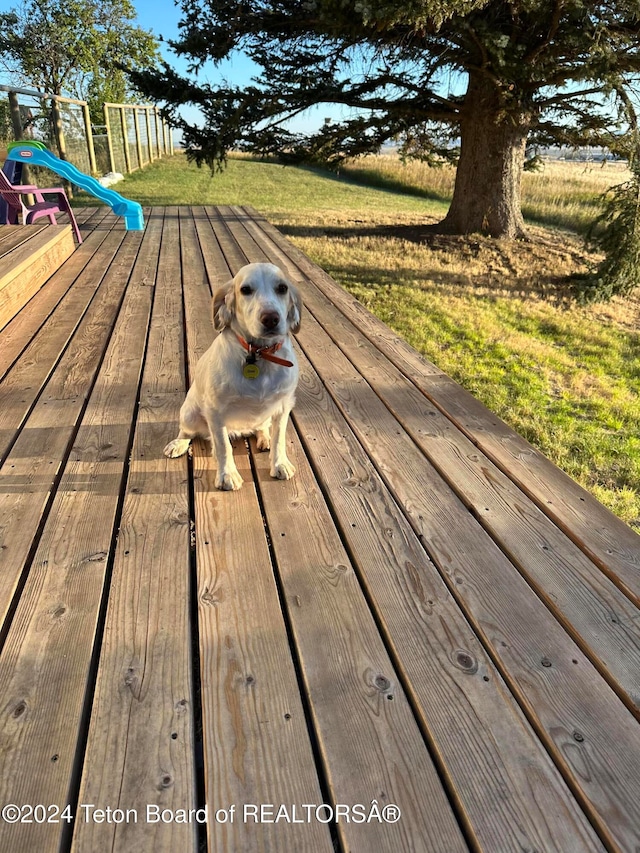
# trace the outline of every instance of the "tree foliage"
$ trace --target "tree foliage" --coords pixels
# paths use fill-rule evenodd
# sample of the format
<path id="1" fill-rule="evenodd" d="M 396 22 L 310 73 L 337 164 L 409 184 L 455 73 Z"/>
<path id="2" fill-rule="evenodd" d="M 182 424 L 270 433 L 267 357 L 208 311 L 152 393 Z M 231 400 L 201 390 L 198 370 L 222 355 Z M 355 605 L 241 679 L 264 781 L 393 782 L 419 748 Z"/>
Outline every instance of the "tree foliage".
<path id="1" fill-rule="evenodd" d="M 281 0 L 181 0 L 180 36 L 171 46 L 191 62 L 190 71 L 197 72 L 209 59 L 217 64 L 241 51 L 250 57 L 260 71 L 247 87 L 223 80 L 216 86 L 177 73 L 165 64 L 160 71 L 132 75 L 138 86 L 156 99 L 166 101 L 173 125 L 182 127 L 189 154 L 198 162 L 220 167 L 231 145 L 287 159 L 337 163 L 344 158 L 375 151 L 386 141 L 401 140 L 401 154 L 434 162 L 449 159 L 458 162 L 452 205 L 440 229 L 456 233 L 482 232 L 503 237 L 523 237 L 525 230 L 521 212 L 521 178 L 527 148 L 544 145 L 604 145 L 615 151 L 631 120 L 628 91 L 640 69 L 640 0 L 602 3 L 580 0 Z M 292 131 L 289 119 L 320 103 L 342 106 L 344 119 L 328 122 L 308 136 Z M 198 105 L 204 118 L 200 126 L 184 122 L 178 110 L 185 103 Z"/>
<path id="2" fill-rule="evenodd" d="M 456 155 L 449 143 L 458 137 L 469 99 L 446 83 L 474 75 L 482 79 L 493 97 L 485 105 L 495 121 L 526 127 L 530 144 L 616 144 L 615 134 L 624 129 L 624 115 L 612 112 L 613 102 L 624 108 L 620 95 L 640 68 L 640 2 L 600 3 L 575 0 L 491 0 L 408 0 L 213 0 L 181 0 L 180 38 L 171 44 L 177 53 L 189 58 L 195 71 L 208 60 L 219 62 L 241 49 L 261 68 L 260 76 L 247 87 L 199 84 L 178 75 L 165 65 L 163 71 L 136 78 L 139 84 L 174 107 L 187 101 L 198 105 L 206 116 L 203 128 L 183 127 L 196 159 L 219 163 L 231 140 L 261 152 L 287 152 L 292 156 L 329 161 L 376 150 L 382 142 L 400 137 L 407 155 L 423 157 Z M 330 123 L 308 138 L 289 132 L 285 121 L 307 108 L 322 103 L 339 104 L 356 111 L 342 121 Z"/>
<path id="3" fill-rule="evenodd" d="M 50 94 L 65 94 L 89 101 L 94 120 L 101 121 L 103 101 L 123 102 L 131 90 L 122 65 L 149 69 L 157 63 L 158 43 L 152 34 L 135 25 L 135 10 L 130 0 L 27 0 L 22 7 L 0 15 L 0 53 L 9 69 L 26 84 Z"/>
<path id="4" fill-rule="evenodd" d="M 640 149 L 636 132 L 630 136 L 633 147 L 629 154 L 631 177 L 626 181 L 612 188 L 602 197 L 603 207 L 602 212 L 593 222 L 587 234 L 587 244 L 593 249 L 604 253 L 604 258 L 589 275 L 576 278 L 574 289 L 579 299 L 585 302 L 607 300 L 616 295 L 625 296 L 640 286 Z"/>

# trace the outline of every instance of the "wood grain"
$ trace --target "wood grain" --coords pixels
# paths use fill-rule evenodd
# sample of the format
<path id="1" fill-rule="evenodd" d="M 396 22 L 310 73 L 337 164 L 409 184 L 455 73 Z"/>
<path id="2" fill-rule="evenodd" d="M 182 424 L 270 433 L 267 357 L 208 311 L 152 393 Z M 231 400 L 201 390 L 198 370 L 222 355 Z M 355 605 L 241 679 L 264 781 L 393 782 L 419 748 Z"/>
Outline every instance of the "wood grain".
<path id="1" fill-rule="evenodd" d="M 598 501 L 460 386 L 440 371 L 429 369 L 423 358 L 403 341 L 362 321 L 366 309 L 344 291 L 323 271 L 287 240 L 266 220 L 250 208 L 244 208 L 245 215 L 256 223 L 278 249 L 288 255 L 303 274 L 313 281 L 339 309 L 359 327 L 395 366 L 401 371 L 527 495 L 640 607 L 640 547 L 638 535 L 609 511 Z"/>
<path id="2" fill-rule="evenodd" d="M 640 718 L 640 611 L 563 532 L 486 457 L 435 407 L 351 324 L 339 313 L 323 294 L 307 288 L 307 306 L 355 367 L 367 377 L 372 388 L 453 490 L 512 561 L 636 716 Z"/>
<path id="3" fill-rule="evenodd" d="M 0 264 L 4 275 L 5 269 L 5 262 L 8 255 L 21 245 L 29 241 L 47 226 L 43 221 L 30 226 L 20 224 L 18 225 L 7 225 L 0 229 Z"/>
<path id="4" fill-rule="evenodd" d="M 92 302 L 123 241 L 124 233 L 113 233 L 107 237 L 80 275 L 73 289 L 66 294 L 57 311 L 48 319 L 24 350 L 21 356 L 0 384 L 0 459 L 4 458 L 20 427 L 59 361 L 66 353 L 67 349 Z M 76 372 L 83 359 L 83 353 L 76 352 L 73 360 L 67 366 L 68 370 Z M 90 349 L 96 345 L 91 342 L 99 335 L 99 329 L 94 329 L 92 338 L 85 341 Z M 103 297 L 99 295 L 98 304 Z M 90 319 L 93 312 L 89 312 Z"/>
<path id="5" fill-rule="evenodd" d="M 24 417 L 26 402 L 31 394 L 20 388 L 19 377 L 52 372 L 9 452 L 0 471 L 0 532 L 3 554 L 10 562 L 9 568 L 0 574 L 0 621 L 4 620 L 11 606 L 12 598 L 26 566 L 55 482 L 65 460 L 106 349 L 132 266 L 138 253 L 139 241 L 132 237 L 117 258 L 104 273 L 102 284 L 70 340 L 60 360 L 53 369 L 44 362 L 44 355 L 40 352 L 38 363 L 31 370 L 27 359 L 23 369 L 18 365 L 0 388 L 0 395 L 8 406 L 0 415 L 0 420 L 6 424 L 13 415 L 16 425 Z M 59 341 L 46 350 L 54 358 L 59 345 Z"/>
<path id="6" fill-rule="evenodd" d="M 329 781 L 332 802 L 369 804 L 374 800 L 383 807 L 392 803 L 403 809 L 402 825 L 373 823 L 355 824 L 338 823 L 337 830 L 349 850 L 369 850 L 373 844 L 376 850 L 460 850 L 467 849 L 426 746 L 420 743 L 420 735 L 406 696 L 389 659 L 349 561 L 308 466 L 295 442 L 288 451 L 299 471 L 291 482 L 272 481 L 268 472 L 268 453 L 254 457 L 269 529 L 314 722 Z M 232 219 L 227 227 L 249 261 L 260 260 Z M 419 804 L 426 797 L 433 806 L 428 816 Z M 219 221 L 213 224 L 217 235 L 225 236 Z M 229 220 L 227 208 L 220 208 L 220 216 Z M 235 264 L 245 262 L 236 255 Z"/>
<path id="7" fill-rule="evenodd" d="M 258 478 L 278 568 L 323 759 L 326 764 L 332 802 L 398 805 L 403 817 L 398 824 L 338 824 L 338 833 L 346 849 L 355 851 L 462 850 L 466 848 L 432 758 L 423 743 L 404 690 L 385 648 L 350 562 L 298 442 L 291 435 L 286 452 L 298 471 L 292 481 L 272 481 L 266 454 L 254 455 Z M 427 812 L 422 805 L 431 804 Z"/>
<path id="8" fill-rule="evenodd" d="M 102 602 L 103 586 L 113 535 L 123 470 L 128 460 L 130 422 L 135 408 L 139 372 L 150 305 L 150 290 L 128 290 L 98 378 L 45 525 L 0 657 L 1 707 L 5 708 L 1 726 L 3 766 L 1 799 L 12 802 L 54 804 L 63 808 L 69 801 L 82 728 L 87 689 L 91 676 L 92 650 Z M 15 851 L 58 850 L 65 823 L 14 825 L 0 824 L 0 848 Z M 77 402 L 61 393 L 56 400 L 53 423 L 40 427 L 46 434 L 75 421 Z M 130 235 L 118 266 L 122 280 L 110 282 L 122 294 L 139 249 L 141 235 Z M 35 530 L 27 514 L 14 523 L 24 530 Z M 61 376 L 60 391 L 68 387 L 68 371 Z M 75 411 L 65 412 L 65 402 Z"/>
<path id="9" fill-rule="evenodd" d="M 75 245 L 71 226 L 52 226 L 52 229 L 41 230 L 28 242 L 17 247 L 10 253 L 1 258 L 0 289 L 0 329 L 4 327 L 26 304 L 54 273 L 73 253 Z"/>
<path id="10" fill-rule="evenodd" d="M 77 277 L 91 259 L 104 240 L 108 231 L 96 230 L 90 233 L 65 264 L 63 268 L 54 273 L 44 286 L 32 298 L 26 310 L 13 317 L 0 334 L 0 378 L 4 377 L 8 370 L 21 353 L 27 343 L 34 337 L 38 330 L 52 313 L 62 298 L 73 285 Z"/>
<path id="11" fill-rule="evenodd" d="M 636 605 L 640 608 L 640 537 L 584 489 L 487 409 L 467 391 L 444 375 L 440 377 L 419 377 L 419 387 L 471 441 L 511 478 L 554 522 L 571 539 L 608 575 Z"/>
<path id="12" fill-rule="evenodd" d="M 208 839 L 210 851 L 308 851 L 312 853 L 333 850 L 328 827 L 317 821 L 260 823 L 241 819 L 244 806 L 286 805 L 323 802 L 285 623 L 274 579 L 267 540 L 244 443 L 239 441 L 235 451 L 236 464 L 246 482 L 238 493 L 221 493 L 214 488 L 215 467 L 208 444 L 196 441 L 194 451 L 195 525 L 194 531 L 198 586 L 198 613 L 206 795 L 210 813 L 233 806 L 239 810 L 233 824 L 210 821 Z M 190 373 L 213 337 L 208 280 L 221 283 L 231 277 L 223 255 L 213 249 L 213 233 L 203 211 L 195 210 L 195 221 L 181 219 L 182 264 L 189 273 L 185 278 L 184 294 Z"/>
<path id="13" fill-rule="evenodd" d="M 187 460 L 167 460 L 163 454 L 168 422 L 176 418 L 182 395 L 175 386 L 180 384 L 183 361 L 178 218 L 176 209 L 167 209 L 163 229 L 148 225 L 153 251 L 135 289 L 150 295 L 149 278 L 155 281 L 155 294 L 129 472 L 117 542 L 79 800 L 134 811 L 139 820 L 117 824 L 77 822 L 72 847 L 74 851 L 108 850 L 167 851 L 197 850 L 197 822 L 146 821 L 147 806 L 187 812 L 196 807 L 194 730 L 189 611 L 190 535 L 188 498 L 184 487 Z"/>
<path id="14" fill-rule="evenodd" d="M 321 481 L 370 601 L 416 709 L 422 728 L 441 764 L 441 773 L 448 779 L 465 822 L 480 850 L 520 849 L 563 850 L 602 849 L 585 818 L 522 713 L 495 666 L 464 617 L 435 566 L 431 562 L 364 451 L 304 355 L 300 354 L 302 373 L 294 416 L 309 459 Z"/>
<path id="15" fill-rule="evenodd" d="M 472 625 L 558 765 L 604 837 L 625 849 L 640 837 L 634 814 L 631 779 L 640 780 L 640 727 L 571 638 L 564 631 L 513 566 L 455 496 L 362 377 L 317 326 L 309 321 L 299 334 L 301 346 L 405 512 Z M 592 770 L 585 776 L 585 762 Z"/>
<path id="16" fill-rule="evenodd" d="M 490 849 L 512 849 L 514 844 L 525 843 L 540 844 L 551 849 L 582 845 L 599 847 L 573 798 L 549 762 L 544 750 L 538 745 L 515 705 L 511 704 L 513 719 L 511 733 L 513 740 L 507 737 L 505 726 L 509 725 L 509 705 L 498 710 L 494 703 L 481 718 L 491 730 L 495 720 L 500 720 L 499 729 L 475 741 L 479 712 L 474 702 L 471 718 L 474 724 L 464 729 L 470 740 L 463 750 L 459 738 L 447 745 L 447 726 L 441 726 L 435 747 L 441 756 L 446 755 L 445 772 L 454 777 L 452 784 L 466 812 L 465 817 L 478 843 Z M 319 441 L 306 440 L 307 451 L 315 458 L 317 469 L 325 474 L 331 469 L 335 456 L 326 452 L 326 447 L 344 444 L 348 441 L 349 427 L 341 430 L 331 418 L 329 425 Z M 412 690 L 420 696 L 429 708 L 431 721 L 437 714 L 433 702 L 433 681 L 442 682 L 443 674 L 438 671 L 425 679 L 424 671 L 412 681 Z M 254 246 L 233 223 L 228 225 L 250 260 L 262 260 L 261 246 Z M 328 373 L 325 364 L 336 357 L 334 343 L 328 342 L 321 347 L 322 353 L 316 360 L 316 366 L 322 375 Z M 413 624 L 407 634 L 399 660 L 406 661 L 409 648 L 415 647 L 420 626 Z M 460 687 L 456 685 L 454 691 L 455 701 L 450 697 L 439 704 L 459 713 L 458 720 L 464 716 L 464 704 L 460 705 Z M 308 316 L 300 339 L 324 340 L 323 333 L 315 324 L 308 330 Z M 340 494 L 351 484 L 360 480 L 348 467 L 342 471 Z M 367 553 L 360 540 L 351 547 L 357 561 L 367 561 Z M 348 537 L 349 524 L 342 504 L 335 514 L 342 522 L 343 536 Z M 510 837 L 516 826 L 521 830 L 526 824 L 531 835 L 526 839 Z M 476 755 L 475 764 L 480 770 L 477 775 L 468 773 L 468 753 Z M 354 377 L 340 385 L 358 388 L 364 384 L 360 376 L 354 372 Z M 438 640 L 438 647 L 447 649 L 451 641 L 448 628 Z M 397 423 L 387 416 L 386 431 L 393 436 L 399 432 Z M 487 768 L 486 742 L 493 745 L 493 769 Z M 296 421 L 304 422 L 305 410 L 299 404 L 295 411 Z M 502 695 L 492 697 L 499 705 L 509 694 L 502 684 Z M 537 791 L 521 783 L 536 777 Z M 505 787 L 514 793 L 507 803 L 503 801 Z M 531 761 L 536 761 L 539 768 L 537 775 L 530 773 Z M 392 588 L 397 595 L 399 578 L 396 570 Z M 368 559 L 370 571 L 381 560 L 377 559 Z M 335 330 L 340 340 L 348 329 Z M 546 838 L 541 837 L 538 823 L 545 828 Z M 429 701 L 425 696 L 424 684 L 429 684 Z M 530 820 L 531 812 L 538 813 L 538 820 Z M 514 825 L 514 809 L 521 815 Z M 520 767 L 517 760 L 518 751 L 516 744 L 520 744 Z M 370 376 L 371 365 L 366 365 L 364 372 Z M 554 809 L 561 801 L 564 805 L 557 813 Z M 382 529 L 396 531 L 396 524 Z M 305 296 L 311 292 L 303 283 Z M 348 455 L 348 465 L 353 465 L 353 458 Z M 350 522 L 361 529 L 362 523 Z M 505 781 L 508 777 L 514 781 L 511 785 Z M 410 578 L 417 577 L 414 568 Z M 287 269 L 296 278 L 295 270 Z M 282 258 L 278 261 L 287 268 Z M 374 415 L 380 415 L 374 406 Z M 469 658 L 477 663 L 478 657 Z"/>

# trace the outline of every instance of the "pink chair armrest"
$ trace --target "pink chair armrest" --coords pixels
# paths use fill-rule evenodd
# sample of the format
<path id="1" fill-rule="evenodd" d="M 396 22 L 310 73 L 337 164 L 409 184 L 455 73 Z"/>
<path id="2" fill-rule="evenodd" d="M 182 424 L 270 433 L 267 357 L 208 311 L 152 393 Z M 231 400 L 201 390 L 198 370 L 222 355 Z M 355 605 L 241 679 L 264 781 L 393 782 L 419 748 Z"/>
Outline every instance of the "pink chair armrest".
<path id="1" fill-rule="evenodd" d="M 61 188 L 35 188 L 33 192 L 37 202 L 44 203 L 46 200 L 43 194 L 50 195 L 54 194 L 58 196 L 58 203 L 64 204 L 66 200 L 66 192 Z"/>
<path id="2" fill-rule="evenodd" d="M 34 194 L 66 194 L 64 188 L 43 188 L 33 185 L 15 185 L 12 191 L 16 191 L 25 194 L 33 193 Z"/>

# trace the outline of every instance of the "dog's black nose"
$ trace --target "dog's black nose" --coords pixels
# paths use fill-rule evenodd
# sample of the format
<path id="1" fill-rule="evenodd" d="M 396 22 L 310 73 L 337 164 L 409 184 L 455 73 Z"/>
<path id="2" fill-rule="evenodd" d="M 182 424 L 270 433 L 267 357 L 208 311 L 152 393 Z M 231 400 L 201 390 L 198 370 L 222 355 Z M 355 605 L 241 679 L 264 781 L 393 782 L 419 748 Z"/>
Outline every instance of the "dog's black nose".
<path id="1" fill-rule="evenodd" d="M 277 327 L 280 321 L 280 315 L 276 312 L 266 312 L 262 314 L 260 319 L 265 330 L 271 331 Z"/>

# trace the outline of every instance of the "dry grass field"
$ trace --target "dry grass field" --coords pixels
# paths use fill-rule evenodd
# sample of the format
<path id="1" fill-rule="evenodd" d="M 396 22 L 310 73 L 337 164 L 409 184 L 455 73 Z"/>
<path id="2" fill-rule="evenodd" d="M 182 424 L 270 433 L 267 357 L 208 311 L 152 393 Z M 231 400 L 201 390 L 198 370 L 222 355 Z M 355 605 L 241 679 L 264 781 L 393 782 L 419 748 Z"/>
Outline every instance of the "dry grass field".
<path id="1" fill-rule="evenodd" d="M 599 209 L 598 197 L 613 185 L 621 183 L 631 176 L 624 162 L 569 161 L 548 159 L 543 161 L 538 170 L 525 172 L 523 176 L 523 213 L 528 220 L 568 228 L 579 233 L 586 229 Z M 451 166 L 434 168 L 417 161 L 401 162 L 395 154 L 364 157 L 350 162 L 340 169 L 344 175 L 371 185 L 401 190 L 437 200 L 448 201 L 452 195 L 455 178 L 455 168 Z"/>

